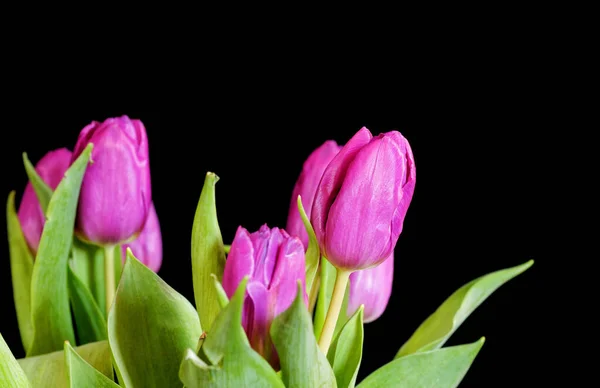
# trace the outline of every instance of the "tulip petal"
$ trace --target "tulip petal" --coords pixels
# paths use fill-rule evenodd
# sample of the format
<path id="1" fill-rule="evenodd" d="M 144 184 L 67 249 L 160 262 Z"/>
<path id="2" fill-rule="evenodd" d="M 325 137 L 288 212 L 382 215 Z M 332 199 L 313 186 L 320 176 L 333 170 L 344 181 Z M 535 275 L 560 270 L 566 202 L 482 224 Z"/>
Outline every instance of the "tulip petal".
<path id="1" fill-rule="evenodd" d="M 244 227 L 239 227 L 231 246 L 231 249 L 226 262 L 226 270 L 224 271 L 222 284 L 229 298 L 232 297 L 241 281 L 246 276 L 251 276 L 254 272 L 254 248 L 248 231 Z"/>
<path id="2" fill-rule="evenodd" d="M 321 246 L 322 246 L 325 239 L 325 233 L 329 210 L 335 199 L 343 183 L 348 167 L 360 149 L 371 141 L 372 135 L 366 127 L 363 127 L 355 134 L 331 161 L 325 170 L 322 177 L 317 190 L 311 212 L 311 222 Z"/>
<path id="3" fill-rule="evenodd" d="M 135 240 L 127 244 L 122 245 L 122 262 L 125 263 L 126 253 L 127 247 L 131 248 L 133 254 L 146 266 L 156 273 L 158 272 L 161 266 L 163 253 L 162 246 L 162 238 L 159 220 L 156 211 L 154 204 L 152 204 L 150 208 L 147 220 L 141 233 Z"/>
<path id="4" fill-rule="evenodd" d="M 304 247 L 298 238 L 294 237 L 292 238 L 287 238 L 279 248 L 277 256 L 277 262 L 272 281 L 269 290 L 272 293 L 277 296 L 275 300 L 275 317 L 286 310 L 292 303 L 296 296 L 296 284 L 299 279 L 304 287 L 304 300 L 306 305 L 308 305 L 308 298 L 306 294 L 305 273 Z"/>
<path id="5" fill-rule="evenodd" d="M 349 301 L 347 315 L 352 316 L 362 303 L 365 307 L 364 312 L 364 323 L 368 323 L 377 319 L 382 315 L 386 308 L 390 298 L 392 290 L 394 263 L 394 256 L 393 254 L 382 263 L 375 267 L 354 272 L 350 276 Z"/>
<path id="6" fill-rule="evenodd" d="M 309 237 L 298 209 L 297 197 L 300 195 L 302 199 L 302 203 L 309 219 L 310 219 L 316 191 L 325 170 L 331 161 L 342 147 L 338 145 L 334 140 L 328 140 L 311 153 L 303 165 L 302 171 L 294 187 L 287 220 L 286 230 L 290 235 L 299 237 L 306 249 L 308 246 Z"/>
<path id="7" fill-rule="evenodd" d="M 279 295 L 271 295 L 262 283 L 256 281 L 249 281 L 247 288 L 247 297 L 245 301 L 243 320 L 245 324 L 245 329 L 252 348 L 260 354 L 275 367 L 278 362 L 269 333 L 271 323 L 274 317 L 274 313 L 270 302 L 271 298 L 277 298 Z"/>
<path id="8" fill-rule="evenodd" d="M 388 137 L 380 136 L 361 149 L 348 167 L 344 182 L 329 212 L 326 226 L 325 255 L 337 268 L 360 269 L 367 268 L 382 262 L 390 253 L 391 222 L 400 199 L 396 187 L 403 184 L 404 174 L 403 156 L 394 141 Z"/>
<path id="9" fill-rule="evenodd" d="M 278 228 L 269 229 L 267 225 L 263 225 L 258 232 L 252 233 L 250 236 L 254 247 L 255 263 L 253 279 L 261 282 L 267 287 L 268 287 L 272 279 L 277 257 L 277 252 L 281 243 L 283 238 Z"/>

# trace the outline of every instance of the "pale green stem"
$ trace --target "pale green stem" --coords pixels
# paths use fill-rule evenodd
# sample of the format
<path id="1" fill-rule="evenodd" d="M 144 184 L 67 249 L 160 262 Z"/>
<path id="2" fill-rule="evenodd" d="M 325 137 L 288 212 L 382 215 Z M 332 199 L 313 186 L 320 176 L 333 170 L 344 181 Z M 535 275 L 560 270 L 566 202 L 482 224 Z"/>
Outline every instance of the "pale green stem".
<path id="1" fill-rule="evenodd" d="M 337 270 L 336 279 L 329 307 L 327 313 L 322 332 L 319 341 L 319 347 L 326 356 L 330 346 L 343 302 L 346 289 L 351 271 L 343 270 L 338 268 Z"/>
<path id="2" fill-rule="evenodd" d="M 115 275 L 114 262 L 115 258 L 114 256 L 115 246 L 104 246 L 105 274 L 105 286 L 106 308 L 107 316 L 114 298 L 115 292 Z"/>

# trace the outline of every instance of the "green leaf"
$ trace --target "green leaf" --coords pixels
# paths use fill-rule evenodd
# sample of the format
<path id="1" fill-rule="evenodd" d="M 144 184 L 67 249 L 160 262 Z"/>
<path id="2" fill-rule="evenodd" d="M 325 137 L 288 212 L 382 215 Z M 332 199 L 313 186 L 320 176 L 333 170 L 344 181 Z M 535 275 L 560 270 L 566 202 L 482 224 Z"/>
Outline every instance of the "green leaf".
<path id="1" fill-rule="evenodd" d="M 214 321 L 213 330 L 206 338 L 202 348 L 203 360 L 195 354 L 192 350 L 188 349 L 180 368 L 180 377 L 185 386 L 190 388 L 209 387 L 283 387 L 283 383 L 265 359 L 264 359 L 250 347 L 245 333 L 241 325 L 243 304 L 248 277 L 242 280 L 230 301 Z"/>
<path id="2" fill-rule="evenodd" d="M 485 340 L 483 336 L 479 341 L 471 344 L 449 347 L 437 350 L 414 354 L 394 360 L 375 371 L 359 384 L 357 388 L 375 388 L 384 387 L 407 388 L 452 388 L 457 387 L 464 377 L 481 348 Z"/>
<path id="3" fill-rule="evenodd" d="M 110 388 L 119 387 L 119 386 L 84 360 L 73 348 L 68 342 L 65 342 L 65 346 L 64 350 L 65 356 L 65 361 L 67 368 L 67 379 L 71 388 L 87 387 L 106 388 Z"/>
<path id="4" fill-rule="evenodd" d="M 7 203 L 7 225 L 13 293 L 14 301 L 21 339 L 25 351 L 28 350 L 33 339 L 33 324 L 31 320 L 31 280 L 33 269 L 33 258 L 25 239 L 21 227 L 15 208 L 15 193 L 13 190 L 9 195 Z"/>
<path id="5" fill-rule="evenodd" d="M 196 311 L 186 298 L 175 291 L 157 275 L 136 259 L 128 248 L 127 258 L 113 304 L 109 313 L 108 322 L 109 340 L 120 383 L 128 388 L 141 387 L 147 388 L 156 387 L 170 387 L 180 385 L 178 374 L 179 366 L 186 349 L 195 347 L 202 332 Z"/>
<path id="6" fill-rule="evenodd" d="M 318 298 L 317 301 L 314 322 L 314 333 L 316 338 L 320 337 L 331 299 L 336 277 L 336 269 L 324 256 L 321 261 L 321 278 Z"/>
<path id="7" fill-rule="evenodd" d="M 1 334 L 0 335 L 0 386 L 4 388 L 20 388 L 31 387 L 26 375 L 8 347 Z"/>
<path id="8" fill-rule="evenodd" d="M 105 318 L 94 299 L 90 291 L 69 266 L 68 271 L 68 277 L 69 293 L 77 330 L 78 338 L 80 344 L 85 344 L 108 339 L 107 334 L 107 328 Z"/>
<path id="9" fill-rule="evenodd" d="M 222 281 L 225 262 L 225 251 L 217 217 L 215 199 L 215 186 L 219 178 L 215 173 L 207 172 L 201 195 L 196 210 L 192 232 L 191 250 L 194 294 L 196 307 L 202 326 L 209 333 L 213 323 L 220 311 L 218 297 L 210 275 L 214 273 L 218 280 Z"/>
<path id="10" fill-rule="evenodd" d="M 220 307 L 225 308 L 229 302 L 229 300 L 227 296 L 225 291 L 215 275 L 211 273 L 211 277 L 213 280 L 213 284 L 215 288 Z"/>
<path id="11" fill-rule="evenodd" d="M 318 347 L 313 331 L 310 317 L 302 296 L 302 286 L 298 281 L 298 292 L 294 301 L 288 309 L 274 319 L 271 328 L 271 336 L 280 358 L 283 382 L 289 387 L 336 387 L 336 378 L 325 356 Z"/>
<path id="12" fill-rule="evenodd" d="M 34 336 L 31 346 L 26 353 L 28 357 L 63 349 L 63 344 L 65 340 L 75 343 L 69 301 L 67 278 L 67 263 L 73 238 L 73 232 L 77 205 L 82 181 L 93 147 L 91 142 L 68 170 L 52 196 L 47 210 L 46 221 L 42 234 L 36 259 L 33 268 L 31 288 L 31 309 L 34 331 Z"/>
<path id="13" fill-rule="evenodd" d="M 319 266 L 320 257 L 321 257 L 319 245 L 313 228 L 304 210 L 300 194 L 297 200 L 298 208 L 309 238 L 309 242 L 305 257 L 306 263 L 306 279 L 307 295 L 311 295 L 312 289 L 315 286 L 314 281 L 316 277 Z"/>
<path id="14" fill-rule="evenodd" d="M 71 265 L 72 269 L 77 276 L 86 286 L 90 291 L 103 316 L 106 318 L 106 309 L 104 271 L 104 249 L 101 247 L 86 243 L 75 237 L 73 240 Z"/>
<path id="15" fill-rule="evenodd" d="M 486 298 L 507 281 L 522 273 L 534 264 L 532 259 L 530 261 L 518 266 L 494 272 L 476 279 L 465 285 L 452 294 L 432 315 L 428 317 L 401 348 L 397 354 L 396 358 L 419 352 L 427 351 L 440 348 L 464 321 Z"/>
<path id="16" fill-rule="evenodd" d="M 47 208 L 53 193 L 52 189 L 46 184 L 36 171 L 34 165 L 28 160 L 27 153 L 23 152 L 23 160 L 26 173 L 31 183 L 37 198 L 41 206 L 43 212 L 46 214 Z"/>
<path id="17" fill-rule="evenodd" d="M 28 378 L 32 386 L 36 388 L 70 388 L 67 373 L 64 350 L 29 358 L 19 359 L 18 361 Z M 75 350 L 84 360 L 108 378 L 112 380 L 113 372 L 109 346 L 107 340 L 76 347 Z"/>
<path id="18" fill-rule="evenodd" d="M 337 382 L 338 388 L 354 388 L 362 358 L 363 344 L 363 317 L 364 305 L 361 306 L 344 326 L 330 347 L 328 354 L 328 360 L 333 369 Z"/>

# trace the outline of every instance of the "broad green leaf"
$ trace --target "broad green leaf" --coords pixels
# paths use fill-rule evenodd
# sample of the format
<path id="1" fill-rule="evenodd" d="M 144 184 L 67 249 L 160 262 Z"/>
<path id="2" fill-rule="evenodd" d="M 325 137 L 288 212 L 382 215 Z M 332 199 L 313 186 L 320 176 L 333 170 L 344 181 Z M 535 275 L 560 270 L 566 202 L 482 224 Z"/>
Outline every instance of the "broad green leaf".
<path id="1" fill-rule="evenodd" d="M 31 280 L 33 269 L 33 258 L 25 239 L 21 227 L 15 208 L 15 193 L 13 190 L 9 195 L 7 203 L 7 225 L 10 260 L 14 303 L 16 311 L 21 340 L 26 353 L 29 348 L 33 339 L 33 325 L 31 319 Z"/>
<path id="2" fill-rule="evenodd" d="M 98 306 L 89 290 L 81 280 L 77 276 L 69 264 L 68 273 L 68 277 L 69 293 L 74 316 L 76 324 L 76 328 L 80 344 L 85 344 L 108 339 L 106 322 L 104 316 Z"/>
<path id="3" fill-rule="evenodd" d="M 314 281 L 316 277 L 319 266 L 321 256 L 318 242 L 313 228 L 302 204 L 301 196 L 299 194 L 297 201 L 298 208 L 309 238 L 309 242 L 305 257 L 306 263 L 306 279 L 307 295 L 311 295 L 312 289 L 315 285 Z"/>
<path id="4" fill-rule="evenodd" d="M 328 360 L 333 369 L 337 382 L 338 388 L 354 388 L 362 358 L 363 344 L 363 315 L 364 307 L 362 304 L 352 317 L 346 323 L 330 347 L 328 354 Z"/>
<path id="5" fill-rule="evenodd" d="M 120 387 L 106 376 L 97 370 L 79 355 L 68 342 L 65 342 L 65 347 L 64 349 L 68 383 L 71 388 L 89 387 L 104 388 L 109 388 Z"/>
<path id="6" fill-rule="evenodd" d="M 129 388 L 176 387 L 180 384 L 178 374 L 179 366 L 186 349 L 195 347 L 202 332 L 196 311 L 186 298 L 178 293 L 153 272 L 136 259 L 128 248 L 127 258 L 113 304 L 109 313 L 108 322 L 109 341 L 121 385 Z"/>
<path id="7" fill-rule="evenodd" d="M 7 388 L 22 388 L 31 387 L 25 373 L 15 358 L 1 335 L 0 336 L 0 387 Z"/>
<path id="8" fill-rule="evenodd" d="M 325 356 L 318 347 L 313 331 L 310 316 L 302 296 L 302 286 L 298 281 L 298 291 L 295 300 L 287 310 L 274 319 L 270 330 L 273 341 L 280 358 L 283 381 L 287 387 L 336 387 L 336 378 Z"/>
<path id="9" fill-rule="evenodd" d="M 180 366 L 180 377 L 185 386 L 190 388 L 211 387 L 283 387 L 283 383 L 268 363 L 257 353 L 251 348 L 241 324 L 245 292 L 248 279 L 247 276 L 240 284 L 230 301 L 214 321 L 213 330 L 206 338 L 202 347 L 202 353 L 204 360 L 199 357 L 189 348 Z"/>
<path id="10" fill-rule="evenodd" d="M 335 282 L 336 274 L 336 269 L 324 256 L 321 260 L 321 264 L 320 268 L 321 274 L 319 293 L 317 301 L 314 322 L 314 333 L 316 338 L 319 338 L 323 328 L 324 323 L 331 299 Z"/>
<path id="11" fill-rule="evenodd" d="M 225 253 L 221 234 L 217 218 L 215 198 L 215 186 L 219 178 L 215 173 L 207 172 L 201 195 L 196 210 L 192 232 L 191 249 L 193 280 L 195 302 L 201 324 L 205 331 L 209 332 L 213 323 L 220 311 L 218 298 L 210 275 L 214 273 L 218 280 L 222 281 L 225 262 Z"/>
<path id="12" fill-rule="evenodd" d="M 47 209 L 46 220 L 33 269 L 31 288 L 31 310 L 34 332 L 33 342 L 27 352 L 28 357 L 63 349 L 63 344 L 65 340 L 75 343 L 69 301 L 67 278 L 67 264 L 72 243 L 76 211 L 81 184 L 93 147 L 91 142 L 68 170 L 53 194 Z"/>
<path id="13" fill-rule="evenodd" d="M 479 341 L 471 344 L 450 347 L 411 355 L 394 360 L 375 371 L 359 384 L 357 388 L 375 388 L 384 387 L 407 388 L 456 388 L 464 377 L 482 346 L 484 342 L 483 336 Z"/>
<path id="14" fill-rule="evenodd" d="M 464 321 L 486 298 L 507 281 L 522 273 L 534 264 L 532 259 L 530 261 L 521 265 L 491 273 L 474 280 L 460 288 L 449 297 L 432 315 L 428 317 L 401 348 L 397 354 L 396 358 L 419 352 L 427 351 L 440 348 Z"/>
<path id="15" fill-rule="evenodd" d="M 24 165 L 28 178 L 31 183 L 37 198 L 44 213 L 45 214 L 51 198 L 53 193 L 52 189 L 47 185 L 39 175 L 35 169 L 34 165 L 28 160 L 27 153 L 23 152 L 23 159 Z"/>
<path id="16" fill-rule="evenodd" d="M 86 286 L 90 291 L 94 298 L 103 316 L 106 318 L 106 309 L 104 271 L 104 253 L 103 248 L 82 241 L 78 238 L 74 238 L 71 252 L 72 256 L 71 262 L 72 268 L 77 276 Z"/>
<path id="17" fill-rule="evenodd" d="M 64 350 L 46 354 L 17 360 L 28 378 L 33 388 L 70 388 L 65 361 Z M 107 341 L 102 341 L 81 346 L 75 348 L 75 351 L 88 363 L 108 378 L 112 379 L 113 373 L 110 350 Z"/>

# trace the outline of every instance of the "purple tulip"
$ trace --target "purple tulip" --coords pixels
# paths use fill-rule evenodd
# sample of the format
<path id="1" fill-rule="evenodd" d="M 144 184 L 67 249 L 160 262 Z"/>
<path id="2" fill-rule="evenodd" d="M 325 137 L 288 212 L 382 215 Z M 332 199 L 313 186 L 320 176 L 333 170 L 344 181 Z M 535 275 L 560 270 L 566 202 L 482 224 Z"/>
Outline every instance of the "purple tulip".
<path id="1" fill-rule="evenodd" d="M 300 238 L 305 248 L 308 248 L 308 235 L 299 212 L 297 201 L 298 195 L 301 195 L 303 207 L 310 220 L 312 207 L 316 191 L 324 171 L 329 163 L 342 147 L 332 140 L 328 140 L 311 153 L 303 165 L 302 171 L 294 187 L 288 216 L 286 229 L 292 236 L 296 236 Z"/>
<path id="2" fill-rule="evenodd" d="M 123 264 L 125 261 L 127 247 L 130 247 L 134 256 L 150 269 L 156 273 L 159 271 L 162 263 L 162 239 L 159 221 L 154 205 L 152 203 L 149 214 L 144 227 L 142 231 L 136 239 L 129 243 L 122 245 L 122 254 Z"/>
<path id="3" fill-rule="evenodd" d="M 239 227 L 233 241 L 225 266 L 222 284 L 227 296 L 231 298 L 240 282 L 245 276 L 249 276 L 246 299 L 244 305 L 242 324 L 252 347 L 277 369 L 279 363 L 277 354 L 271 340 L 269 332 L 271 324 L 274 318 L 284 311 L 291 305 L 297 294 L 297 281 L 300 279 L 305 289 L 305 253 L 301 241 L 296 237 L 292 237 L 284 230 L 276 228 L 270 229 L 264 224 L 258 232 L 250 234 L 246 229 Z M 305 303 L 308 304 L 308 297 L 304 294 Z"/>
<path id="4" fill-rule="evenodd" d="M 30 249 L 35 253 L 37 251 L 45 222 L 45 216 L 34 190 L 32 184 L 28 181 L 18 211 L 18 216 L 25 238 Z M 71 151 L 65 148 L 61 148 L 49 152 L 39 160 L 35 167 L 36 171 L 43 181 L 53 190 L 57 187 L 71 163 Z"/>
<path id="5" fill-rule="evenodd" d="M 88 165 L 81 188 L 76 226 L 76 232 L 83 239 L 99 245 L 109 245 L 128 242 L 135 238 L 143 229 L 151 204 L 151 192 L 148 143 L 145 127 L 140 120 L 130 120 L 126 115 L 119 118 L 110 118 L 101 123 L 94 121 L 81 131 L 74 152 L 72 160 L 78 157 L 89 142 L 93 143 L 92 162 Z"/>
<path id="6" fill-rule="evenodd" d="M 350 285 L 347 315 L 351 317 L 361 305 L 364 305 L 364 311 L 363 322 L 368 323 L 378 319 L 386 309 L 392 290 L 394 262 L 394 256 L 393 254 L 376 267 L 353 272 L 350 276 Z"/>
<path id="7" fill-rule="evenodd" d="M 373 137 L 368 129 L 362 127 L 333 159 L 325 170 L 317 191 L 313 205 L 311 221 L 323 253 L 335 267 L 351 271 L 365 269 L 377 265 L 391 255 L 401 232 L 405 216 L 413 195 L 416 178 L 416 172 L 412 151 L 408 142 L 398 131 L 392 131 Z"/>

